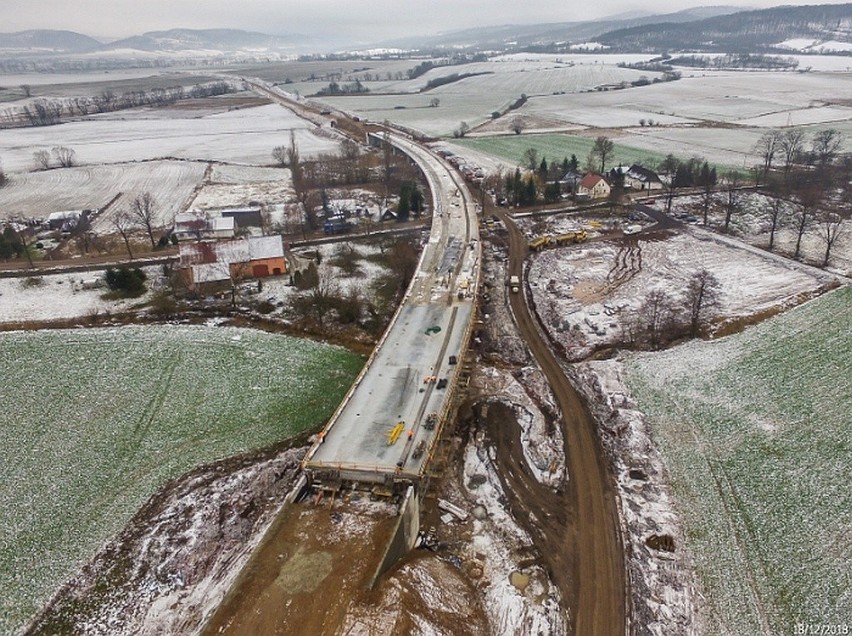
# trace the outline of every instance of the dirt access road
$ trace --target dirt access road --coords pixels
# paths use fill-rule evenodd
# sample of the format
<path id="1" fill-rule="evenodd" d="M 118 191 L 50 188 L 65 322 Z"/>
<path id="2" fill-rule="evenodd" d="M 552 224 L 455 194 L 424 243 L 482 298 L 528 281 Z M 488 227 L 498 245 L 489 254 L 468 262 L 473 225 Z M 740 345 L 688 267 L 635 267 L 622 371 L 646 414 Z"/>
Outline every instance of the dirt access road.
<path id="1" fill-rule="evenodd" d="M 563 416 L 565 452 L 568 476 L 563 497 L 570 508 L 569 514 L 559 514 L 539 521 L 537 542 L 571 615 L 571 632 L 578 636 L 612 636 L 626 633 L 628 595 L 618 515 L 613 484 L 595 430 L 595 424 L 585 405 L 566 377 L 548 344 L 541 335 L 527 305 L 524 293 L 509 293 L 510 305 L 520 332 L 549 382 Z M 488 206 L 486 214 L 495 213 L 507 227 L 509 236 L 509 259 L 507 275 L 522 276 L 522 264 L 528 252 L 527 241 L 511 218 L 502 210 Z M 535 501 L 522 501 L 518 504 L 539 515 Z M 516 497 L 526 492 L 509 482 L 509 489 Z M 555 502 L 542 501 L 545 511 Z"/>

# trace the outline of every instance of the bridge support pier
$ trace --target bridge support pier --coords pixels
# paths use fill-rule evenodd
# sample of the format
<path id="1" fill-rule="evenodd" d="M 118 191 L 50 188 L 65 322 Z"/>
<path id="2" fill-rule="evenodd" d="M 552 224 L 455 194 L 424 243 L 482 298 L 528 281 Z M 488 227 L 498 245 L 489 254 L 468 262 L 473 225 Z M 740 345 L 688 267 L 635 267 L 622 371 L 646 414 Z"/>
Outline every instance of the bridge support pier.
<path id="1" fill-rule="evenodd" d="M 419 533 L 420 495 L 415 485 L 409 485 L 400 507 L 400 511 L 398 520 L 382 559 L 369 584 L 369 588 L 373 589 L 380 577 L 394 566 L 396 562 L 408 553 L 414 546 Z"/>

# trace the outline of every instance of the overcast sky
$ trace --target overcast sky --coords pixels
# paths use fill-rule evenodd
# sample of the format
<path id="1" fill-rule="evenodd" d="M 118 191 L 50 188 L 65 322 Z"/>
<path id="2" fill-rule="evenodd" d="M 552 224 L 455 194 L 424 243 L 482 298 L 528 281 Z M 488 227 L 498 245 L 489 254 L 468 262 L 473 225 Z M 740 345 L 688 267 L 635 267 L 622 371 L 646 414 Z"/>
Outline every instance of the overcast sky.
<path id="1" fill-rule="evenodd" d="M 355 41 L 370 42 L 401 36 L 426 35 L 477 26 L 546 22 L 580 21 L 617 15 L 622 12 L 644 12 L 667 13 L 695 6 L 697 2 L 686 0 L 655 0 L 644 2 L 632 0 L 602 0 L 590 3 L 561 0 L 187 0 L 0 0 L 1 13 L 0 32 L 10 32 L 31 29 L 67 29 L 102 39 L 115 39 L 145 32 L 179 27 L 194 28 L 234 28 L 261 32 L 274 35 L 305 34 Z M 744 8 L 761 8 L 779 5 L 778 0 L 751 0 L 742 4 Z M 840 4 L 844 0 L 816 0 L 788 4 Z M 738 1 L 717 4 L 740 5 Z"/>

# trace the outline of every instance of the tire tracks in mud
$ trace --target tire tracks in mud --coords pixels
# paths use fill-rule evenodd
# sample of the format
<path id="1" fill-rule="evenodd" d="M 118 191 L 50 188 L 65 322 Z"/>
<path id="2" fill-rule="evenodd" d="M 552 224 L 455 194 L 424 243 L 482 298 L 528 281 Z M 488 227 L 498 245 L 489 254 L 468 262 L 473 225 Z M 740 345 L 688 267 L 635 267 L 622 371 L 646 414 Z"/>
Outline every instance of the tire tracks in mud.
<path id="1" fill-rule="evenodd" d="M 640 242 L 637 240 L 629 240 L 621 243 L 618 251 L 616 254 L 614 263 L 607 275 L 606 283 L 603 290 L 605 294 L 610 294 L 620 287 L 634 278 L 642 269 L 642 251 Z"/>

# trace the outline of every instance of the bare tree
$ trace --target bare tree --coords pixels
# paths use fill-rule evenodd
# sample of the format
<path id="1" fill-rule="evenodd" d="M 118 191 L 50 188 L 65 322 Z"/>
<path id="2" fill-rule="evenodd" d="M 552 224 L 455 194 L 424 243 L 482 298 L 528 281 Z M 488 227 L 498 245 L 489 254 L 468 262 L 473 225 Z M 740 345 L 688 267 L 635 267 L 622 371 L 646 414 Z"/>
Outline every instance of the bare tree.
<path id="1" fill-rule="evenodd" d="M 796 128 L 788 128 L 783 131 L 779 140 L 779 144 L 780 150 L 784 158 L 784 174 L 788 174 L 790 170 L 802 151 L 804 140 L 804 134 L 803 130 Z"/>
<path id="2" fill-rule="evenodd" d="M 126 248 L 130 260 L 134 259 L 129 239 L 130 232 L 131 232 L 135 225 L 134 219 L 128 211 L 120 209 L 113 219 L 112 225 L 122 238 Z"/>
<path id="3" fill-rule="evenodd" d="M 37 170 L 48 170 L 51 166 L 51 156 L 49 152 L 45 150 L 38 150 L 33 153 L 33 157 Z"/>
<path id="4" fill-rule="evenodd" d="M 150 240 L 152 250 L 156 248 L 156 242 L 154 237 L 154 233 L 156 218 L 156 204 L 154 199 L 150 192 L 146 192 L 136 196 L 131 203 L 130 214 L 136 224 L 144 228 Z"/>
<path id="5" fill-rule="evenodd" d="M 440 99 L 436 97 L 433 97 L 430 101 L 429 106 L 432 108 L 437 108 L 440 104 Z"/>
<path id="6" fill-rule="evenodd" d="M 32 89 L 31 85 L 27 84 L 21 84 L 20 87 L 21 88 L 23 92 L 25 97 L 29 98 L 32 94 Z"/>
<path id="7" fill-rule="evenodd" d="M 339 297 L 339 288 L 330 277 L 317 275 L 316 284 L 312 285 L 304 294 L 292 294 L 290 304 L 291 310 L 303 319 L 313 319 L 320 327 L 324 326 L 328 314 L 334 309 Z"/>
<path id="8" fill-rule="evenodd" d="M 812 149 L 821 169 L 832 163 L 843 143 L 843 134 L 838 130 L 829 128 L 816 133 L 812 141 Z"/>
<path id="9" fill-rule="evenodd" d="M 781 218 L 784 208 L 784 201 L 777 193 L 770 197 L 768 215 L 770 222 L 770 235 L 769 239 L 768 250 L 772 251 L 774 247 L 776 232 L 781 220 Z"/>
<path id="10" fill-rule="evenodd" d="M 824 256 L 822 265 L 827 268 L 832 248 L 839 237 L 843 232 L 843 218 L 835 212 L 828 211 L 820 215 L 817 225 L 817 231 L 825 246 Z"/>
<path id="11" fill-rule="evenodd" d="M 57 146 L 52 149 L 53 155 L 60 167 L 72 167 L 75 163 L 75 156 L 76 154 L 74 150 L 70 148 L 62 146 Z"/>
<path id="12" fill-rule="evenodd" d="M 796 244 L 793 257 L 798 259 L 801 253 L 801 247 L 802 239 L 805 233 L 812 225 L 815 212 L 821 204 L 823 193 L 822 188 L 818 185 L 814 183 L 806 183 L 799 189 L 797 197 L 798 201 L 794 214 L 795 220 L 795 227 L 797 234 Z"/>
<path id="13" fill-rule="evenodd" d="M 755 146 L 755 151 L 762 157 L 763 165 L 763 173 L 765 179 L 767 177 L 772 167 L 772 163 L 781 146 L 781 133 L 776 130 L 771 130 L 764 133 L 759 139 Z"/>
<path id="14" fill-rule="evenodd" d="M 525 120 L 520 116 L 516 116 L 511 119 L 510 125 L 510 129 L 516 134 L 521 134 L 526 127 Z"/>
<path id="15" fill-rule="evenodd" d="M 607 136 L 598 136 L 595 140 L 591 152 L 592 156 L 597 157 L 600 163 L 600 174 L 604 174 L 607 159 L 609 159 L 614 151 L 614 144 Z"/>
<path id="16" fill-rule="evenodd" d="M 662 343 L 666 331 L 671 327 L 674 317 L 673 305 L 669 296 L 663 290 L 655 289 L 650 292 L 641 306 L 639 312 L 647 334 L 650 346 L 654 349 L 658 349 Z"/>
<path id="17" fill-rule="evenodd" d="M 464 121 L 462 121 L 457 129 L 453 133 L 454 137 L 458 138 L 462 138 L 466 136 L 466 134 L 470 131 L 470 127 L 468 123 Z"/>
<path id="18" fill-rule="evenodd" d="M 733 216 L 739 209 L 740 205 L 740 191 L 741 183 L 739 175 L 736 171 L 730 171 L 725 176 L 724 188 L 725 194 L 725 201 L 724 205 L 725 215 L 723 231 L 727 233 Z"/>
<path id="19" fill-rule="evenodd" d="M 279 166 L 283 167 L 287 166 L 288 158 L 288 150 L 287 146 L 280 145 L 273 148 L 272 153 L 273 158 Z"/>
<path id="20" fill-rule="evenodd" d="M 523 154 L 523 158 L 526 166 L 530 171 L 535 171 L 539 164 L 538 156 L 538 152 L 536 148 L 530 147 L 525 150 Z"/>
<path id="21" fill-rule="evenodd" d="M 86 255 L 92 246 L 94 235 L 92 231 L 91 221 L 88 214 L 84 212 L 80 217 L 71 232 L 70 236 L 80 251 L 82 255 Z"/>
<path id="22" fill-rule="evenodd" d="M 690 278 L 687 287 L 687 308 L 690 319 L 691 335 L 697 337 L 703 315 L 711 308 L 718 306 L 719 300 L 720 285 L 716 276 L 706 269 L 702 268 L 694 273 Z"/>
<path id="23" fill-rule="evenodd" d="M 360 154 L 360 149 L 357 143 L 351 139 L 346 138 L 341 143 L 341 157 L 346 161 L 351 162 L 357 160 Z"/>

